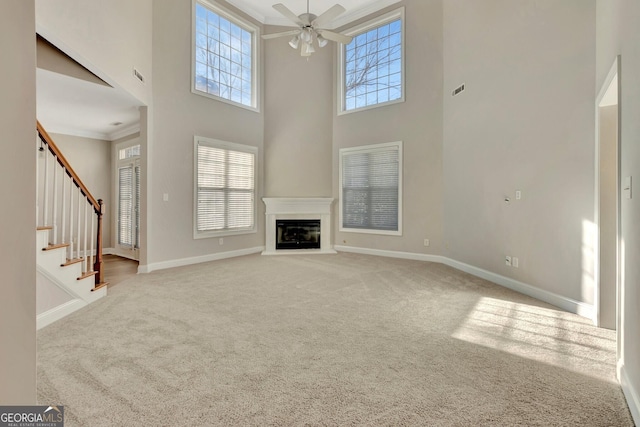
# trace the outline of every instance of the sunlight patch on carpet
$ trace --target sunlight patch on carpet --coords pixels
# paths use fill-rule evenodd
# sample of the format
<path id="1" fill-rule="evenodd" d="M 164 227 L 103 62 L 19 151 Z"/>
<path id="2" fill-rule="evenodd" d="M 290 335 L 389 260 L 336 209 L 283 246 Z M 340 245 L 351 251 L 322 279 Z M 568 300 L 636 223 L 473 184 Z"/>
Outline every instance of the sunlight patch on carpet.
<path id="1" fill-rule="evenodd" d="M 613 375 L 615 364 L 615 332 L 602 329 L 594 329 L 587 319 L 578 318 L 574 315 L 557 310 L 496 299 L 483 296 L 478 302 L 458 329 L 452 334 L 454 338 L 565 369 L 612 383 L 618 383 Z"/>

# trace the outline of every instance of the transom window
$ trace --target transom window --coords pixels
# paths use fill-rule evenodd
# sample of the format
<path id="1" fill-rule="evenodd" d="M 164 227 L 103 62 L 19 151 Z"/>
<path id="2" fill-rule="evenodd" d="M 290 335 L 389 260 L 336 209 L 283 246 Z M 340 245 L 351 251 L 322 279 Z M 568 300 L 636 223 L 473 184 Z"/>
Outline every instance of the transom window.
<path id="1" fill-rule="evenodd" d="M 195 0 L 194 23 L 193 80 L 192 88 L 193 92 L 257 110 L 257 97 L 256 92 L 257 82 L 256 73 L 257 28 L 225 11 L 211 1 Z"/>
<path id="2" fill-rule="evenodd" d="M 388 143 L 340 149 L 340 231 L 346 231 L 381 234 L 402 235 L 402 142 Z"/>
<path id="3" fill-rule="evenodd" d="M 248 146 L 196 136 L 194 140 L 195 170 L 195 181 L 194 238 L 200 238 L 236 234 L 252 233 L 256 231 L 255 210 L 256 169 L 257 147 Z"/>
<path id="4" fill-rule="evenodd" d="M 341 47 L 339 65 L 340 63 L 340 91 L 339 98 L 341 102 L 339 112 L 343 113 L 404 101 L 404 76 L 403 33 L 404 9 L 402 8 L 361 25 L 346 33 L 353 36 L 351 43 Z"/>

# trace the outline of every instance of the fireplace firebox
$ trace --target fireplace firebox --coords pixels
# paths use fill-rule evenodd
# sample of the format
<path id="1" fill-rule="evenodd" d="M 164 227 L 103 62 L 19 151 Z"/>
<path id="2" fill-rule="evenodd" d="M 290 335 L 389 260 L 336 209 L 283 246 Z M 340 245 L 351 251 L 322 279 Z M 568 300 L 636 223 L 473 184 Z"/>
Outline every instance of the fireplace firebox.
<path id="1" fill-rule="evenodd" d="M 292 220 L 281 219 L 276 221 L 276 250 L 285 249 L 321 249 L 321 220 L 302 220 L 298 219 Z"/>

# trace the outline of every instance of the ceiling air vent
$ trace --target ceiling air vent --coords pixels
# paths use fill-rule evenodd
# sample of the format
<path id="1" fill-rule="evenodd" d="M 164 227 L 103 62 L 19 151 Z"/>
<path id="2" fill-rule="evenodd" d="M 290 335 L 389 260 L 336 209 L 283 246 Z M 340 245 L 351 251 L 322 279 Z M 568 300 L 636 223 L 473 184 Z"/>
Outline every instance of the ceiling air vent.
<path id="1" fill-rule="evenodd" d="M 136 69 L 134 67 L 133 72 L 134 76 L 141 82 L 144 84 L 145 83 L 145 79 L 143 75 Z"/>
<path id="2" fill-rule="evenodd" d="M 459 94 L 465 90 L 465 84 L 463 84 L 457 88 L 452 92 L 452 96 L 455 96 Z"/>

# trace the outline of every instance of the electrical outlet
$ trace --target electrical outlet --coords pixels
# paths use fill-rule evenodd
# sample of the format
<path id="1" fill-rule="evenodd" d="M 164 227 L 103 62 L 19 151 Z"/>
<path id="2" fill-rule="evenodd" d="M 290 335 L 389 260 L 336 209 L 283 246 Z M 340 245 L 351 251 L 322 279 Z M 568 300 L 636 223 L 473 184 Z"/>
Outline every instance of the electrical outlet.
<path id="1" fill-rule="evenodd" d="M 512 266 L 512 257 L 510 256 L 505 256 L 505 265 L 508 266 Z"/>
<path id="2" fill-rule="evenodd" d="M 519 266 L 519 259 L 517 257 L 513 257 L 512 260 L 512 265 L 514 268 L 518 268 Z"/>
<path id="3" fill-rule="evenodd" d="M 520 190 L 516 190 L 515 195 L 516 200 L 521 200 L 522 198 L 522 192 Z"/>
<path id="4" fill-rule="evenodd" d="M 426 247 L 430 246 L 430 240 L 428 239 L 424 239 L 424 246 Z"/>
<path id="5" fill-rule="evenodd" d="M 223 238 L 219 238 L 219 245 L 223 245 L 224 244 L 224 240 Z"/>

